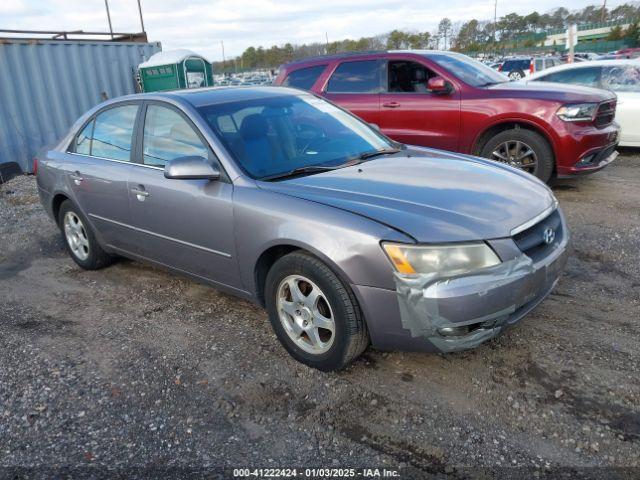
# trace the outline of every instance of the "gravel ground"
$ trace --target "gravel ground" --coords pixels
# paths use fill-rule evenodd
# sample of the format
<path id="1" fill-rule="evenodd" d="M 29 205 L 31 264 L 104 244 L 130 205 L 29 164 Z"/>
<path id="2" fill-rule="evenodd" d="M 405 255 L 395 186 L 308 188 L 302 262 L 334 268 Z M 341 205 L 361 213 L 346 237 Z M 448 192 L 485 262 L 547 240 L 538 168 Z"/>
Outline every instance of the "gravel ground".
<path id="1" fill-rule="evenodd" d="M 387 353 L 371 350 L 344 372 L 327 375 L 295 363 L 278 344 L 263 310 L 215 290 L 140 263 L 123 260 L 102 271 L 82 272 L 65 253 L 60 235 L 39 204 L 33 177 L 18 177 L 0 186 L 0 479 L 59 475 L 105 477 L 231 477 L 233 468 L 249 467 L 384 468 L 396 470 L 402 478 L 449 477 L 457 478 L 578 476 L 608 478 L 640 476 L 640 208 L 640 154 L 628 151 L 607 169 L 593 176 L 563 182 L 554 188 L 572 229 L 575 252 L 555 293 L 516 327 L 474 351 L 445 355 Z"/>

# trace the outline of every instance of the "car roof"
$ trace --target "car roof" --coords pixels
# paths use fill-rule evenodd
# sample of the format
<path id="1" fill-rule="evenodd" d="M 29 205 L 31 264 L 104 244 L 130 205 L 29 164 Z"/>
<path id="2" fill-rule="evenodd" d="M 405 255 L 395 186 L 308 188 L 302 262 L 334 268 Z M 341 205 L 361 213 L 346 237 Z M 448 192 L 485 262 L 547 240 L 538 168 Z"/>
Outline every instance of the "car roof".
<path id="1" fill-rule="evenodd" d="M 157 92 L 142 93 L 119 98 L 113 100 L 127 100 L 131 99 L 150 100 L 181 100 L 190 104 L 195 107 L 258 99 L 269 98 L 290 95 L 309 95 L 309 93 L 293 88 L 278 86 L 226 86 L 222 87 L 211 87 L 192 89 Z"/>
<path id="2" fill-rule="evenodd" d="M 365 51 L 343 52 L 334 54 L 315 56 L 289 62 L 282 65 L 280 69 L 290 69 L 299 66 L 315 64 L 348 58 L 373 57 L 389 54 L 395 54 L 400 53 L 404 54 L 425 55 L 433 54 L 453 56 L 464 54 L 454 52 L 437 50 L 415 49 L 399 49 L 397 50 L 379 50 Z"/>
<path id="3" fill-rule="evenodd" d="M 577 68 L 581 68 L 593 66 L 613 66 L 630 65 L 640 67 L 640 60 L 636 59 L 621 59 L 617 60 L 595 60 L 564 64 L 546 69 L 531 76 L 530 79 L 533 80 L 540 77 L 545 76 L 551 73 Z"/>

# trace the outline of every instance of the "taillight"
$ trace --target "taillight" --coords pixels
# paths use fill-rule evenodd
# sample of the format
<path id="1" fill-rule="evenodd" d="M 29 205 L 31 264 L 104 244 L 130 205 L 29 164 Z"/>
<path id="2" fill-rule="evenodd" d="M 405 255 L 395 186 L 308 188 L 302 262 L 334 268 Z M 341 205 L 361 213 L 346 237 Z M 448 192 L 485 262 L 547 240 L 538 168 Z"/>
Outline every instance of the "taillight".
<path id="1" fill-rule="evenodd" d="M 37 157 L 33 159 L 33 172 L 34 176 L 37 175 L 38 167 L 38 159 Z"/>
<path id="2" fill-rule="evenodd" d="M 534 64 L 534 60 L 532 60 L 530 64 L 530 66 L 529 70 L 530 74 L 534 74 L 535 73 Z"/>

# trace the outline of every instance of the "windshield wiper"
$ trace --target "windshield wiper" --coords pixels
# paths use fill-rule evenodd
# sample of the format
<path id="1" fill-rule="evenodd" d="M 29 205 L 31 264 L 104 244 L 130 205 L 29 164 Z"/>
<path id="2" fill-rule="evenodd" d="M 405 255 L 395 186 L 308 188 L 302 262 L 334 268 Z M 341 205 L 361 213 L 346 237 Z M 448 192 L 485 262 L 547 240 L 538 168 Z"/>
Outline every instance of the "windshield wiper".
<path id="1" fill-rule="evenodd" d="M 341 167 L 329 166 L 312 165 L 308 166 L 296 168 L 289 171 L 267 176 L 260 178 L 260 180 L 264 181 L 268 181 L 278 179 L 290 177 L 303 174 L 312 173 L 317 173 L 321 172 L 334 170 Z"/>
<path id="2" fill-rule="evenodd" d="M 365 152 L 359 155 L 357 158 L 361 160 L 364 160 L 372 158 L 376 156 L 384 155 L 388 155 L 398 153 L 402 150 L 401 149 L 395 148 L 393 149 L 384 149 L 376 150 Z"/>

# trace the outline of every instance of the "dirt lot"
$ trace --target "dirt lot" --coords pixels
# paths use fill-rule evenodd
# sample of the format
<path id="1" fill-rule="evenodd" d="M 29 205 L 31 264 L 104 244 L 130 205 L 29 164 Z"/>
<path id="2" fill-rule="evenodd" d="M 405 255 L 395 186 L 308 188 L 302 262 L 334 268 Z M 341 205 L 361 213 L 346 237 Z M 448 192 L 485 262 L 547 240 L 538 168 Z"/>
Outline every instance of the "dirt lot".
<path id="1" fill-rule="evenodd" d="M 554 188 L 572 229 L 575 252 L 556 291 L 532 314 L 504 335 L 473 351 L 445 356 L 369 351 L 350 368 L 337 374 L 324 374 L 295 363 L 280 347 L 261 308 L 143 264 L 123 260 L 100 272 L 82 272 L 64 252 L 60 234 L 39 205 L 33 177 L 20 177 L 0 186 L 0 467 L 48 467 L 80 475 L 106 475 L 106 467 L 125 476 L 232 476 L 232 467 L 385 467 L 398 470 L 404 479 L 449 475 L 455 478 L 576 475 L 603 477 L 640 475 L 640 155 L 627 152 L 614 165 L 594 176 L 565 182 Z M 611 466 L 637 468 L 612 470 Z"/>

